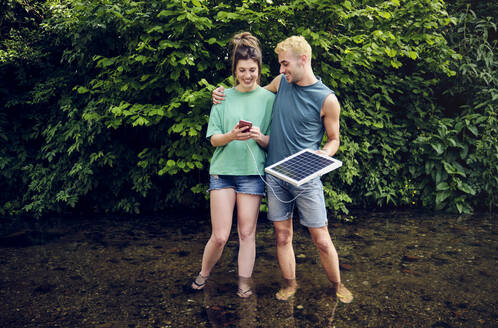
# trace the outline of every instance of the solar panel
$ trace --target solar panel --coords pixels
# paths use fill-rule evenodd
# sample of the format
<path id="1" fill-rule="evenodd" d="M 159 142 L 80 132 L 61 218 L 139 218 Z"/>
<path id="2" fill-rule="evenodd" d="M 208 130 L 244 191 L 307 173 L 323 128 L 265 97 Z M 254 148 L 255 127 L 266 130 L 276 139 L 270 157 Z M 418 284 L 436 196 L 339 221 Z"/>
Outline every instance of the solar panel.
<path id="1" fill-rule="evenodd" d="M 296 186 L 299 186 L 318 176 L 323 175 L 342 166 L 342 162 L 334 158 L 319 154 L 308 149 L 305 149 L 286 158 L 270 166 L 265 168 L 265 172 L 273 175 Z"/>

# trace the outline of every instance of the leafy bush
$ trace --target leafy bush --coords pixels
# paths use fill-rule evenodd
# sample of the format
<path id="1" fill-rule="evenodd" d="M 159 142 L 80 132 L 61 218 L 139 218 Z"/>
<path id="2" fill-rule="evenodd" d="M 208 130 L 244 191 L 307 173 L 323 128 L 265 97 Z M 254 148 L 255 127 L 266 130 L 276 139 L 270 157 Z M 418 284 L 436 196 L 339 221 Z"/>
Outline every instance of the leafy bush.
<path id="1" fill-rule="evenodd" d="M 498 13 L 498 5 L 477 3 L 474 7 L 479 10 L 480 15 L 473 11 L 468 1 L 456 1 L 450 8 L 457 16 L 457 25 L 448 35 L 449 42 L 462 56 L 462 60 L 456 63 L 457 79 L 444 79 L 438 86 L 441 90 L 438 102 L 442 107 L 443 114 L 428 121 L 422 134 L 413 144 L 419 148 L 419 170 L 414 168 L 424 191 L 423 205 L 463 213 L 471 213 L 475 207 L 480 208 L 486 207 L 490 210 L 497 207 L 498 173 L 498 117 L 496 109 L 498 95 L 497 88 L 498 82 L 496 54 L 497 41 L 496 36 L 497 29 L 493 19 Z"/>
<path id="2" fill-rule="evenodd" d="M 249 30 L 262 41 L 264 57 L 263 85 L 279 72 L 273 47 L 288 35 L 301 34 L 311 43 L 314 53 L 312 64 L 317 75 L 338 94 L 342 106 L 340 159 L 344 161 L 344 167 L 324 178 L 327 205 L 334 212 L 347 214 L 350 207 L 383 207 L 416 206 L 470 213 L 475 208 L 496 206 L 497 173 L 496 72 L 494 53 L 496 42 L 487 33 L 495 28 L 492 21 L 457 3 L 448 7 L 453 14 L 448 14 L 443 0 L 279 1 L 251 0 L 225 2 L 214 0 L 131 1 L 89 0 L 69 1 L 47 0 L 43 3 L 7 1 L 0 9 L 3 14 L 0 47 L 0 141 L 0 187 L 5 191 L 0 197 L 0 213 L 40 215 L 65 211 L 134 213 L 163 210 L 172 207 L 206 208 L 207 171 L 212 150 L 204 135 L 210 109 L 211 90 L 217 85 L 231 83 L 227 46 L 229 39 L 238 31 Z"/>

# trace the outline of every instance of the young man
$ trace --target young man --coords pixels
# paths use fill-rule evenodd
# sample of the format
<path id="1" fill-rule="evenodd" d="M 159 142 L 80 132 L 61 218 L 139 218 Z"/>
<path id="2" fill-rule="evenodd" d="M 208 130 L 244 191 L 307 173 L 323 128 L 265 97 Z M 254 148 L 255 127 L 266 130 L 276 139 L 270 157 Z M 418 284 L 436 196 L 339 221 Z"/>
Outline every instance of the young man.
<path id="1" fill-rule="evenodd" d="M 273 164 L 303 149 L 315 149 L 318 153 L 333 156 L 339 148 L 339 126 L 340 106 L 335 94 L 314 75 L 311 65 L 312 54 L 310 44 L 301 36 L 292 36 L 279 43 L 275 49 L 280 65 L 280 75 L 264 88 L 277 94 L 273 108 L 270 139 L 266 166 Z M 319 177 L 299 187 L 295 186 L 267 174 L 268 192 L 268 219 L 273 221 L 277 240 L 277 254 L 280 268 L 286 284 L 275 296 L 281 300 L 286 300 L 294 295 L 298 287 L 295 274 L 296 263 L 292 244 L 293 232 L 292 213 L 296 204 L 301 224 L 309 229 L 313 241 L 319 251 L 322 264 L 328 278 L 335 288 L 338 299 L 345 303 L 350 303 L 353 298 L 352 294 L 341 282 L 338 255 L 330 237 L 322 184 Z M 323 133 L 327 133 L 327 143 L 320 149 Z M 221 99 L 219 91 L 213 91 L 214 102 Z"/>

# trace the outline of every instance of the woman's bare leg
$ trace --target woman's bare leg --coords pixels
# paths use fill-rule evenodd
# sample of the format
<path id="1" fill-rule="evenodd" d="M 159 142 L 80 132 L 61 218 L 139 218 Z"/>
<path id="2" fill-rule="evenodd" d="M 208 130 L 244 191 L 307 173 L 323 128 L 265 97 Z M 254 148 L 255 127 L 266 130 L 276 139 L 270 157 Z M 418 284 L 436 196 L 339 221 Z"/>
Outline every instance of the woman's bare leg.
<path id="1" fill-rule="evenodd" d="M 238 268 L 239 282 L 239 288 L 244 291 L 250 288 L 250 278 L 252 274 L 254 266 L 256 253 L 255 242 L 255 237 L 257 221 L 259 212 L 259 208 L 261 200 L 261 196 L 238 193 L 237 196 L 237 226 L 239 238 Z"/>
<path id="2" fill-rule="evenodd" d="M 212 269 L 221 256 L 225 245 L 229 237 L 231 229 L 233 213 L 236 199 L 236 194 L 234 189 L 229 188 L 225 189 L 212 190 L 210 193 L 210 206 L 212 229 L 212 233 L 210 238 L 206 245 L 204 250 L 200 275 L 204 277 L 208 277 Z"/>

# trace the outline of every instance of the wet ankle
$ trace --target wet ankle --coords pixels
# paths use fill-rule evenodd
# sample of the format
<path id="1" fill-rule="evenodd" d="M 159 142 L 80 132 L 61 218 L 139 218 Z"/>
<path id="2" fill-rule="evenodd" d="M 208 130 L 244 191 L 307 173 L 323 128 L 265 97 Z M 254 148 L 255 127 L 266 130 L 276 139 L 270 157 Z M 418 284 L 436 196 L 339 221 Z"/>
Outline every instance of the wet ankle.
<path id="1" fill-rule="evenodd" d="M 246 290 L 250 288 L 251 288 L 252 284 L 252 277 L 247 277 L 239 276 L 238 279 L 238 285 L 239 289 Z"/>
<path id="2" fill-rule="evenodd" d="M 297 287 L 297 281 L 294 277 L 294 279 L 290 279 L 284 278 L 285 287 Z"/>

